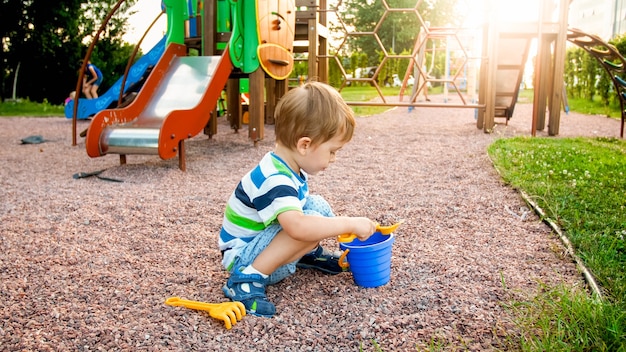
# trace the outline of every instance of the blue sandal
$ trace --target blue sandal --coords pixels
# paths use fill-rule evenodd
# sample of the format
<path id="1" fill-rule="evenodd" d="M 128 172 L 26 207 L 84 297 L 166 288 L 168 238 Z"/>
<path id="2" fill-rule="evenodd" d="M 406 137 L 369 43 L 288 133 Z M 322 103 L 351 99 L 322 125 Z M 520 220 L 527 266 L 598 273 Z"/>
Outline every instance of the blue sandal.
<path id="1" fill-rule="evenodd" d="M 346 271 L 338 263 L 339 256 L 334 253 L 327 251 L 323 247 L 318 245 L 316 249 L 310 253 L 306 254 L 298 261 L 296 265 L 298 268 L 309 269 L 315 269 L 331 275 L 335 275 Z"/>
<path id="2" fill-rule="evenodd" d="M 222 288 L 224 295 L 234 301 L 242 302 L 246 308 L 247 313 L 258 316 L 265 317 L 272 317 L 276 310 L 274 304 L 268 301 L 265 292 L 265 281 L 260 274 L 243 274 L 238 270 L 234 270 L 227 282 Z M 242 288 L 243 284 L 248 284 L 248 292 Z"/>

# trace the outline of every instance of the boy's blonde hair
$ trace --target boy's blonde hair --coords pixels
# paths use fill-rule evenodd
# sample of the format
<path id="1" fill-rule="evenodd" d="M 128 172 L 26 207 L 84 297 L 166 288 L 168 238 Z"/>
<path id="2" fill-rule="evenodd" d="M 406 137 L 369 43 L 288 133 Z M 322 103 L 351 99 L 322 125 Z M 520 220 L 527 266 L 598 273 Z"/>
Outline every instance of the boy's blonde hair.
<path id="1" fill-rule="evenodd" d="M 310 82 L 291 90 L 282 97 L 275 108 L 275 134 L 277 142 L 290 148 L 295 148 L 299 139 L 303 137 L 310 137 L 313 145 L 319 145 L 331 139 L 338 134 L 343 136 L 342 141 L 347 142 L 351 140 L 356 122 L 353 111 L 345 102 L 337 90 L 326 84 L 319 82 Z"/>

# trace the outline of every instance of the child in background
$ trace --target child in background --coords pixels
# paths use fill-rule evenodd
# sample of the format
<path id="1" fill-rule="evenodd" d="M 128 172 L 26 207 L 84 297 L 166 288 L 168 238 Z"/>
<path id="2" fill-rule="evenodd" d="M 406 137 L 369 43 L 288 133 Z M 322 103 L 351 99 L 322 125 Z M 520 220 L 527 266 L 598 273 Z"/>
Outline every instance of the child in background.
<path id="1" fill-rule="evenodd" d="M 94 99 L 99 97 L 97 92 L 103 80 L 103 75 L 100 69 L 93 64 L 89 61 L 86 68 L 83 84 L 83 92 L 88 99 Z"/>
<path id="2" fill-rule="evenodd" d="M 352 137 L 355 125 L 353 112 L 335 89 L 323 83 L 311 82 L 290 90 L 276 105 L 275 122 L 276 145 L 274 151 L 266 154 L 255 168 L 243 177 L 228 201 L 219 238 L 219 247 L 223 256 L 222 264 L 230 273 L 230 277 L 222 289 L 226 297 L 244 304 L 248 313 L 269 318 L 275 314 L 275 306 L 266 298 L 265 286 L 277 283 L 295 272 L 297 268 L 314 268 L 330 274 L 339 274 L 342 270 L 337 263 L 338 257 L 328 252 L 319 245 L 320 241 L 346 233 L 353 233 L 361 240 L 367 240 L 375 231 L 376 223 L 365 217 L 335 217 L 330 206 L 321 196 L 308 194 L 308 175 L 314 175 L 326 169 L 335 159 L 336 154 Z"/>
<path id="3" fill-rule="evenodd" d="M 73 92 L 70 92 L 68 96 L 65 100 L 64 105 L 66 105 L 71 101 L 75 99 L 76 92 L 75 91 L 71 91 Z"/>

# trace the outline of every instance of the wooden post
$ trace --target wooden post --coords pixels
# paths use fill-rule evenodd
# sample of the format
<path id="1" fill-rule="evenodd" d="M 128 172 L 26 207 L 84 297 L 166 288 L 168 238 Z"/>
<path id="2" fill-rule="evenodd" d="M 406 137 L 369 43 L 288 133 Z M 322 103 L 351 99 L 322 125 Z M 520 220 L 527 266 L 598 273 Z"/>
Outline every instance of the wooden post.
<path id="1" fill-rule="evenodd" d="M 539 9 L 539 16 L 537 26 L 537 55 L 535 63 L 535 81 L 533 103 L 533 108 L 531 128 L 531 135 L 536 137 L 536 130 L 543 130 L 545 123 L 546 89 L 546 75 L 550 61 L 546 59 L 546 55 L 550 55 L 549 42 L 546 42 L 543 33 L 543 27 L 545 6 Z"/>
<path id="2" fill-rule="evenodd" d="M 327 34 L 320 36 L 319 33 L 315 33 L 318 37 L 318 59 L 317 63 L 318 65 L 317 72 L 320 82 L 329 82 L 328 71 L 329 70 L 328 63 L 328 43 Z M 327 28 L 327 0 L 319 0 L 319 6 L 318 19 L 319 17 L 318 23 L 325 28 Z"/>
<path id="3" fill-rule="evenodd" d="M 203 56 L 213 56 L 217 54 L 216 45 L 217 45 L 216 34 L 215 36 L 217 25 L 217 16 L 216 1 L 205 1 L 203 5 L 203 16 L 202 47 Z M 211 115 L 204 129 L 204 133 L 210 137 L 213 135 L 217 134 L 217 127 L 218 105 L 217 103 L 216 106 L 210 114 Z"/>
<path id="4" fill-rule="evenodd" d="M 264 89 L 265 73 L 263 69 L 260 67 L 249 75 L 250 102 L 249 109 L 249 126 L 248 135 L 255 145 L 264 138 L 264 108 L 265 104 L 264 97 Z"/>
<path id="5" fill-rule="evenodd" d="M 184 172 L 186 169 L 185 149 L 185 144 L 184 139 L 181 139 L 178 144 L 179 153 L 179 169 Z"/>
<path id="6" fill-rule="evenodd" d="M 485 133 L 492 133 L 495 123 L 494 118 L 495 120 L 496 75 L 498 58 L 498 52 L 497 48 L 499 35 L 498 26 L 495 20 L 491 20 L 488 32 L 487 57 L 486 59 L 487 63 L 486 67 L 487 71 L 485 82 L 486 83 L 484 100 L 485 106 L 485 111 L 483 125 L 483 129 Z M 489 7 L 493 12 L 497 5 L 492 3 Z M 498 17 L 492 14 L 489 18 L 494 19 Z"/>
<path id="7" fill-rule="evenodd" d="M 309 42 L 308 55 L 308 80 L 320 80 L 318 67 L 318 51 L 319 45 L 318 26 L 317 27 L 318 22 L 319 14 L 316 10 L 314 18 L 308 19 L 308 38 Z"/>
<path id="8" fill-rule="evenodd" d="M 230 127 L 237 132 L 242 126 L 242 118 L 240 90 L 240 82 L 238 78 L 232 78 L 228 80 L 227 87 L 227 118 L 230 124 Z"/>
<path id="9" fill-rule="evenodd" d="M 276 104 L 278 99 L 277 90 L 278 83 L 279 81 L 269 76 L 266 80 L 266 99 L 265 122 L 269 124 L 274 124 L 274 112 Z"/>
<path id="10" fill-rule="evenodd" d="M 270 77 L 266 79 L 266 98 L 265 121 L 266 124 L 274 124 L 274 119 L 275 109 L 278 102 L 283 95 L 285 95 L 288 90 L 288 79 L 282 80 L 277 80 Z"/>
<path id="11" fill-rule="evenodd" d="M 481 60 L 479 76 L 480 82 L 487 82 L 488 73 L 489 69 L 489 59 L 487 55 L 483 54 Z M 490 21 L 484 24 L 483 27 L 482 53 L 489 53 L 489 37 L 490 29 L 492 25 L 492 19 Z M 479 86 L 478 101 L 479 105 L 486 106 L 486 84 L 480 84 Z M 484 108 L 482 108 L 477 110 L 477 129 L 483 129 L 484 125 L 485 116 L 486 112 Z M 487 5 L 485 0 L 484 5 Z"/>
<path id="12" fill-rule="evenodd" d="M 550 94 L 549 89 L 549 76 L 551 60 L 551 54 L 550 41 L 542 32 L 538 40 L 537 54 L 538 53 L 536 68 L 538 73 L 536 76 L 536 85 L 534 93 L 533 116 L 534 126 L 532 131 L 532 135 L 535 136 L 537 130 L 542 131 L 545 127 L 545 115 L 547 102 L 547 98 Z"/>
<path id="13" fill-rule="evenodd" d="M 566 51 L 567 29 L 567 25 L 569 5 L 569 0 L 561 0 L 559 6 L 559 29 L 555 42 L 553 86 L 554 87 L 550 107 L 550 116 L 548 128 L 548 134 L 551 136 L 555 136 L 559 134 L 560 120 L 560 109 L 561 103 L 564 98 L 562 95 L 564 91 L 564 84 L 563 80 Z"/>
<path id="14" fill-rule="evenodd" d="M 276 92 L 277 100 L 277 101 L 288 92 L 288 79 L 284 79 L 286 80 L 278 81 L 277 80 L 276 88 L 277 94 Z"/>

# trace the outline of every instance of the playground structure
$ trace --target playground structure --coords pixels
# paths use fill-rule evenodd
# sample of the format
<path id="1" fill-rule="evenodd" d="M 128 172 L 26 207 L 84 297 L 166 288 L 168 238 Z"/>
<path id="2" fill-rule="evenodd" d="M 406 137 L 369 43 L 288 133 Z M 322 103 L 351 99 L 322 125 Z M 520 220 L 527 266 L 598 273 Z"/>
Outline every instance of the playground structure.
<path id="1" fill-rule="evenodd" d="M 478 112 L 477 127 L 489 132 L 493 130 L 495 117 L 511 118 L 517 100 L 527 58 L 530 43 L 533 38 L 537 38 L 537 53 L 535 64 L 533 116 L 531 130 L 532 135 L 545 128 L 545 114 L 547 106 L 549 113 L 548 135 L 558 135 L 563 87 L 563 78 L 566 35 L 569 1 L 563 0 L 541 2 L 538 11 L 538 21 L 515 24 L 509 23 L 505 24 L 492 21 L 486 33 L 483 45 L 483 51 L 488 59 L 486 71 L 481 69 L 481 86 L 478 101 L 486 107 Z"/>
<path id="2" fill-rule="evenodd" d="M 379 68 L 373 77 L 355 79 L 345 76 L 346 81 L 364 81 L 377 89 L 380 98 L 373 102 L 347 102 L 354 106 L 364 105 L 422 107 L 472 108 L 476 110 L 477 127 L 488 133 L 493 131 L 496 118 L 510 119 L 514 110 L 533 38 L 538 40 L 538 49 L 535 68 L 535 94 L 532 133 L 544 129 L 546 106 L 549 100 L 549 135 L 558 135 L 560 107 L 563 83 L 561 79 L 563 72 L 567 19 L 569 0 L 543 1 L 537 11 L 538 21 L 523 23 L 499 23 L 497 13 L 491 13 L 486 16 L 489 20 L 484 25 L 482 31 L 482 48 L 478 51 L 475 44 L 481 40 L 472 39 L 471 28 L 432 27 L 419 13 L 418 6 L 423 1 L 416 1 L 415 7 L 399 9 L 389 6 L 388 1 L 382 0 L 383 14 L 381 21 L 393 12 L 414 13 L 421 27 L 411 54 L 407 56 L 390 54 L 378 37 L 380 22 L 369 32 L 346 30 L 346 36 L 374 35 L 384 56 L 380 66 L 394 58 L 409 58 L 410 62 L 404 77 L 399 102 L 387 102 L 378 85 Z M 428 49 L 428 44 L 438 40 L 443 43 L 446 60 L 446 74 L 439 77 L 431 77 L 428 72 L 425 52 L 430 51 L 431 56 L 437 54 L 437 49 Z M 444 85 L 444 102 L 416 101 L 424 93 L 430 82 Z M 416 78 L 409 101 L 402 101 L 407 80 L 411 74 Z M 501 3 L 493 0 L 485 0 L 482 8 L 494 10 Z M 460 103 L 453 103 L 448 100 L 448 92 L 459 98 Z M 460 54 L 455 57 L 450 54 L 453 47 Z M 466 86 L 464 88 L 458 83 L 462 75 Z M 328 10 L 340 16 L 338 8 Z M 474 93 L 478 89 L 478 100 Z M 468 92 L 464 97 L 462 90 Z M 456 59 L 456 68 L 452 61 Z"/>
<path id="3" fill-rule="evenodd" d="M 155 24 L 163 13 L 161 12 L 152 22 L 137 44 L 128 60 L 124 75 L 106 92 L 96 99 L 80 99 L 80 94 L 75 94 L 75 98 L 68 103 L 65 107 L 64 112 L 67 118 L 72 118 L 73 122 L 73 145 L 76 145 L 76 119 L 86 119 L 98 112 L 106 108 L 120 107 L 131 102 L 133 97 L 142 86 L 149 73 L 164 51 L 166 38 L 164 37 L 145 55 L 140 58 L 137 62 L 133 64 L 140 46 L 146 35 Z M 88 49 L 80 70 L 75 92 L 81 92 L 85 71 L 91 55 L 100 35 L 106 27 L 107 23 L 125 0 L 119 0 L 107 16 L 96 33 L 95 39 L 91 44 Z M 117 102 L 115 99 L 117 95 Z"/>
<path id="4" fill-rule="evenodd" d="M 626 70 L 626 63 L 616 49 L 596 36 L 574 29 L 568 29 L 569 0 L 538 1 L 537 20 L 525 22 L 500 22 L 498 14 L 494 12 L 503 2 L 494 0 L 483 0 L 483 8 L 492 10 L 482 30 L 482 48 L 479 55 L 475 54 L 475 41 L 465 34 L 470 28 L 431 27 L 417 9 L 422 1 L 418 0 L 413 8 L 392 8 L 387 0 L 382 0 L 383 14 L 379 23 L 373 24 L 370 32 L 343 28 L 346 37 L 370 35 L 376 37 L 384 57 L 373 76 L 366 78 L 349 77 L 342 66 L 341 69 L 345 82 L 361 82 L 371 85 L 377 90 L 379 98 L 371 101 L 347 101 L 351 106 L 385 106 L 426 107 L 471 108 L 476 110 L 477 127 L 488 133 L 492 132 L 497 118 L 504 118 L 506 124 L 513 114 L 533 40 L 536 41 L 537 51 L 534 68 L 534 95 L 531 134 L 536 136 L 536 131 L 545 129 L 547 112 L 549 117 L 548 134 L 552 136 L 559 134 L 561 103 L 565 99 L 563 79 L 566 40 L 582 47 L 599 61 L 611 77 L 622 108 L 622 138 L 625 119 L 626 82 L 615 73 Z M 382 22 L 393 12 L 413 13 L 420 22 L 421 30 L 415 40 L 413 52 L 409 55 L 396 55 L 388 52 L 378 35 Z M 396 58 L 407 58 L 411 60 L 404 76 L 399 102 L 387 101 L 378 84 L 380 69 L 388 60 Z M 445 42 L 443 50 L 446 54 L 446 74 L 441 77 L 430 77 L 425 52 L 435 55 L 437 48 L 429 49 L 429 43 L 438 40 Z M 429 83 L 439 83 L 444 85 L 444 102 L 417 101 L 419 97 L 424 95 Z M 410 75 L 414 76 L 415 82 L 410 98 L 406 103 L 402 100 Z M 459 66 L 453 69 L 450 51 L 454 45 L 461 54 L 456 57 Z M 341 18 L 341 8 L 335 7 L 327 10 Z M 458 84 L 461 71 L 466 84 L 464 89 Z M 452 93 L 451 97 L 459 97 L 460 103 L 448 101 L 448 93 Z M 326 56 L 335 59 L 340 66 L 342 61 L 339 56 Z M 474 91 L 478 88 L 478 102 L 476 103 Z"/>
<path id="5" fill-rule="evenodd" d="M 237 131 L 242 126 L 242 107 L 240 101 L 240 78 L 249 79 L 248 137 L 255 143 L 264 138 L 264 123 L 271 123 L 276 102 L 289 89 L 288 80 L 296 53 L 305 53 L 308 64 L 308 77 L 321 81 L 328 81 L 329 59 L 337 62 L 344 77 L 342 88 L 350 81 L 369 83 L 377 90 L 382 101 L 358 102 L 347 101 L 351 105 L 378 105 L 389 106 L 473 108 L 476 112 L 477 128 L 492 132 L 497 118 L 510 119 L 513 114 L 532 40 L 537 40 L 537 53 L 535 65 L 532 135 L 545 128 L 546 108 L 549 114 L 548 135 L 558 135 L 561 102 L 563 98 L 563 71 L 566 40 L 583 47 L 600 61 L 611 76 L 622 103 L 622 134 L 624 122 L 625 81 L 614 73 L 623 71 L 626 63 L 617 50 L 598 38 L 575 30 L 567 30 L 568 0 L 544 1 L 538 11 L 539 19 L 535 22 L 504 25 L 493 20 L 485 24 L 482 31 L 482 55 L 474 55 L 476 42 L 467 39 L 460 28 L 430 27 L 417 11 L 420 0 L 411 9 L 394 9 L 382 0 L 386 16 L 388 12 L 412 12 L 419 20 L 422 27 L 411 54 L 406 56 L 388 54 L 383 46 L 384 59 L 372 76 L 367 78 L 348 77 L 337 53 L 329 54 L 328 15 L 341 16 L 339 8 L 327 8 L 326 0 L 288 0 L 277 2 L 262 0 L 230 0 L 203 1 L 164 0 L 168 17 L 167 48 L 133 103 L 122 109 L 103 110 L 95 116 L 89 129 L 86 142 L 88 154 L 93 157 L 114 153 L 120 154 L 120 163 L 126 163 L 126 154 L 157 154 L 164 159 L 179 155 L 179 167 L 184 171 L 184 140 L 192 137 L 201 131 L 210 136 L 217 132 L 215 107 L 225 87 L 227 94 L 227 114 L 231 127 Z M 406 88 L 409 75 L 414 74 L 415 82 L 409 101 L 387 102 L 377 82 L 381 68 L 390 58 L 407 58 L 411 61 L 405 73 L 401 93 Z M 453 42 L 457 52 L 456 66 L 447 66 L 445 77 L 430 77 L 425 60 L 428 43 L 436 40 L 445 41 L 448 56 Z M 460 98 L 461 104 L 416 101 L 431 82 L 444 84 L 446 96 L 449 88 Z M 344 27 L 344 36 L 377 35 L 377 24 L 372 32 L 349 31 Z M 191 47 L 200 53 L 197 57 L 187 55 Z M 463 89 L 468 93 L 469 100 L 460 93 Z M 257 18 L 254 23 L 242 19 Z M 431 56 L 437 53 L 433 45 Z M 465 48 L 466 41 L 473 47 Z M 462 77 L 464 86 L 458 83 Z"/>
<path id="6" fill-rule="evenodd" d="M 569 0 L 552 1 L 540 1 L 539 18 L 537 22 L 518 25 L 491 23 L 488 31 L 485 49 L 488 57 L 495 58 L 496 64 L 490 63 L 485 70 L 481 70 L 481 81 L 487 83 L 481 86 L 481 95 L 485 108 L 479 112 L 477 126 L 487 131 L 492 131 L 494 124 L 492 117 L 503 117 L 510 120 L 517 99 L 531 40 L 537 38 L 537 56 L 535 62 L 533 117 L 530 133 L 535 136 L 537 130 L 544 130 L 546 121 L 546 107 L 549 114 L 548 127 L 548 134 L 553 137 L 559 134 L 560 115 L 562 103 L 566 100 L 563 75 L 565 62 L 566 41 L 581 47 L 599 62 L 608 74 L 613 83 L 621 108 L 621 124 L 620 137 L 623 137 L 626 114 L 626 82 L 618 74 L 626 71 L 626 61 L 615 47 L 596 36 L 567 26 Z M 520 52 L 519 48 L 524 48 L 521 57 L 510 54 Z"/>
<path id="7" fill-rule="evenodd" d="M 443 86 L 443 102 L 447 104 L 450 102 L 450 89 L 454 94 L 452 98 L 459 98 L 462 104 L 475 103 L 477 99 L 476 84 L 476 73 L 479 67 L 479 57 L 470 56 L 472 44 L 476 39 L 471 33 L 465 33 L 460 29 L 440 27 L 431 27 L 427 21 L 421 28 L 413 51 L 416 55 L 411 57 L 403 79 L 400 94 L 400 101 L 402 101 L 407 84 L 411 76 L 415 76 L 415 81 L 409 101 L 414 103 L 421 97 L 426 101 L 430 101 L 427 94 L 428 88 L 434 84 L 439 83 Z M 438 51 L 443 51 L 445 55 L 445 70 L 443 78 L 437 78 L 431 75 Z M 430 61 L 426 55 L 427 51 L 430 55 Z M 464 88 L 466 95 L 461 94 Z M 431 44 L 431 49 L 428 49 L 428 44 Z M 442 45 L 436 45 L 439 41 Z M 465 45 L 462 43 L 470 43 Z"/>
<path id="8" fill-rule="evenodd" d="M 120 105 L 123 101 L 125 95 L 129 93 L 135 93 L 140 89 L 151 70 L 161 57 L 164 51 L 166 38 L 164 37 L 146 54 L 144 55 L 135 63 L 129 69 L 128 75 L 120 77 L 108 90 L 97 98 L 93 99 L 79 98 L 71 100 L 65 107 L 65 117 L 72 118 L 74 114 L 74 106 L 77 101 L 76 119 L 87 119 L 102 110 L 108 108 L 114 108 Z M 121 94 L 122 99 L 119 98 Z"/>
<path id="9" fill-rule="evenodd" d="M 229 78 L 249 75 L 251 83 L 251 97 L 259 101 L 264 101 L 262 88 L 254 85 L 265 79 L 266 74 L 277 80 L 285 80 L 289 75 L 293 66 L 292 48 L 294 36 L 295 9 L 293 0 L 277 1 L 237 1 L 197 2 L 187 3 L 183 0 L 168 0 L 164 2 L 168 20 L 168 28 L 165 51 L 147 79 L 139 93 L 131 104 L 123 108 L 102 110 L 94 116 L 86 134 L 86 147 L 88 156 L 97 157 L 109 154 L 120 154 L 120 163 L 126 163 L 126 154 L 158 154 L 163 160 L 179 155 L 179 169 L 185 170 L 184 140 L 193 137 L 205 128 L 205 132 L 211 129 L 210 118 Z M 253 140 L 262 138 L 262 125 L 259 118 L 254 118 L 258 103 L 250 107 L 251 123 L 250 133 Z M 212 29 L 217 28 L 217 18 L 223 19 L 224 29 L 228 31 L 228 22 L 233 23 L 227 41 L 218 42 L 212 34 L 221 33 L 214 30 L 203 31 L 202 27 Z M 188 56 L 188 49 L 195 44 L 202 55 Z M 256 22 L 243 20 L 256 17 Z M 202 12 L 205 16 L 195 16 Z"/>
<path id="10" fill-rule="evenodd" d="M 626 60 L 613 45 L 607 43 L 597 36 L 585 33 L 578 29 L 570 28 L 567 34 L 567 40 L 579 46 L 595 58 L 597 59 L 608 74 L 612 81 L 619 98 L 621 111 L 621 122 L 620 137 L 623 138 L 624 130 L 624 125 L 626 117 L 626 81 L 618 75 L 626 72 Z"/>

